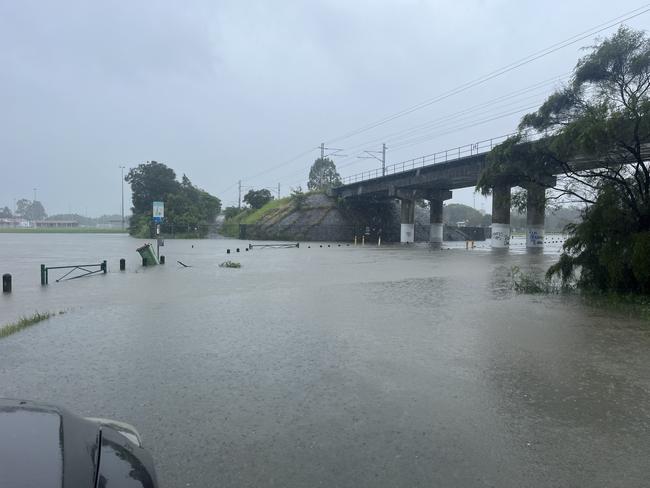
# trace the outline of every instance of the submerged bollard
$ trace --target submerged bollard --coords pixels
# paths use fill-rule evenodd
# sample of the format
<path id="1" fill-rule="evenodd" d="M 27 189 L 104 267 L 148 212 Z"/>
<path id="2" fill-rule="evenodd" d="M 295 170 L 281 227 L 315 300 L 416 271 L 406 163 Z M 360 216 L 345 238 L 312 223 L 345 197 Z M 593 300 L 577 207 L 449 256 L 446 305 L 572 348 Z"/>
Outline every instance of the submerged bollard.
<path id="1" fill-rule="evenodd" d="M 236 252 L 239 253 L 240 252 L 240 248 L 236 248 Z"/>
<path id="2" fill-rule="evenodd" d="M 378 247 L 382 246 L 381 245 L 381 237 L 378 237 Z"/>
<path id="3" fill-rule="evenodd" d="M 12 275 L 7 273 L 8 274 L 3 274 L 2 279 L 3 294 L 4 293 L 11 293 L 12 289 Z"/>
<path id="4" fill-rule="evenodd" d="M 41 264 L 41 285 L 47 285 L 48 283 L 48 271 L 45 265 L 43 264 Z"/>
<path id="5" fill-rule="evenodd" d="M 126 261 L 124 258 L 121 258 L 120 261 L 120 266 L 119 264 L 120 271 L 125 271 Z"/>
<path id="6" fill-rule="evenodd" d="M 229 254 L 230 254 L 230 249 L 227 249 L 226 253 Z"/>
<path id="7" fill-rule="evenodd" d="M 103 272 L 105 275 L 107 272 L 107 261 L 105 260 L 103 260 L 100 268 Z"/>
<path id="8" fill-rule="evenodd" d="M 160 264 L 163 265 L 165 264 L 165 256 L 163 255 L 161 255 L 159 259 Z"/>

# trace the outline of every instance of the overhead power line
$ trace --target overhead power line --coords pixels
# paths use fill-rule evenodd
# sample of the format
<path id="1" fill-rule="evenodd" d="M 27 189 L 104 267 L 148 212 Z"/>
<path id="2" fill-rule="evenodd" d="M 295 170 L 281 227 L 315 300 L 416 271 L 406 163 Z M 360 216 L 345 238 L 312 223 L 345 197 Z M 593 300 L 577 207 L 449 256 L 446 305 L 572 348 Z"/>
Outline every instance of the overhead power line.
<path id="1" fill-rule="evenodd" d="M 436 132 L 413 138 L 406 139 L 400 143 L 391 146 L 392 149 L 402 149 L 414 146 L 433 139 L 456 132 L 464 130 L 513 115 L 529 111 L 539 106 L 539 102 L 538 104 L 527 105 L 516 109 L 498 113 L 486 118 L 478 120 L 468 124 L 459 124 L 457 120 L 455 124 L 448 124 L 443 126 Z M 347 163 L 337 165 L 338 170 L 357 164 L 362 161 L 356 157 Z M 300 172 L 304 173 L 304 169 L 291 173 L 291 176 Z M 384 167 L 386 163 L 384 154 Z"/>
<path id="2" fill-rule="evenodd" d="M 468 90 L 534 61 L 622 23 L 650 11 L 650 2 L 638 8 L 589 29 L 538 51 L 516 61 L 437 96 L 419 103 L 374 122 L 328 140 L 328 143 L 343 140 L 358 134 L 372 129 L 436 103 Z"/>
<path id="3" fill-rule="evenodd" d="M 468 114 L 474 114 L 479 109 L 492 106 L 502 101 L 509 100 L 534 91 L 539 91 L 543 87 L 546 92 L 546 87 L 567 79 L 571 73 L 563 75 L 556 76 L 500 96 L 494 98 L 474 106 L 463 109 L 459 111 L 444 115 L 420 124 L 402 129 L 398 131 L 375 138 L 366 142 L 348 147 L 347 150 L 352 151 L 358 148 L 371 146 L 383 141 L 387 141 L 399 136 L 420 130 Z"/>
<path id="4" fill-rule="evenodd" d="M 532 106 L 523 107 L 516 110 L 498 114 L 494 116 L 480 120 L 470 124 L 457 126 L 442 130 L 438 132 L 421 137 L 406 141 L 401 144 L 393 146 L 396 149 L 403 149 L 417 145 L 449 134 L 474 127 L 503 118 L 530 110 L 538 106 L 539 105 L 530 105 Z M 353 161 L 347 164 L 339 166 L 339 169 L 354 165 L 358 161 Z"/>
<path id="5" fill-rule="evenodd" d="M 482 76 L 432 98 L 428 99 L 385 117 L 381 119 L 328 140 L 327 144 L 349 138 L 353 136 L 370 130 L 463 92 L 539 59 L 583 40 L 650 11 L 650 2 L 639 7 L 593 27 L 564 40 L 554 44 Z M 250 180 L 269 173 L 295 161 L 305 156 L 319 147 L 312 147 L 291 158 L 258 173 L 244 178 Z M 467 127 L 478 125 L 486 122 L 478 122 Z M 230 186 L 225 192 L 233 188 L 236 184 Z M 416 128 L 410 128 L 399 132 L 412 130 Z M 491 120 L 505 116 L 503 116 L 491 118 Z M 452 129 L 449 133 L 460 129 Z"/>
<path id="6" fill-rule="evenodd" d="M 445 129 L 443 128 L 441 132 L 435 132 L 405 140 L 401 143 L 393 146 L 397 149 L 406 147 L 410 147 L 414 142 L 419 141 L 418 143 L 434 139 L 440 136 L 479 125 L 502 118 L 528 111 L 538 107 L 542 101 L 538 101 L 537 103 L 524 106 L 505 112 L 495 114 L 487 118 L 475 122 L 468 125 L 457 125 L 457 126 Z"/>

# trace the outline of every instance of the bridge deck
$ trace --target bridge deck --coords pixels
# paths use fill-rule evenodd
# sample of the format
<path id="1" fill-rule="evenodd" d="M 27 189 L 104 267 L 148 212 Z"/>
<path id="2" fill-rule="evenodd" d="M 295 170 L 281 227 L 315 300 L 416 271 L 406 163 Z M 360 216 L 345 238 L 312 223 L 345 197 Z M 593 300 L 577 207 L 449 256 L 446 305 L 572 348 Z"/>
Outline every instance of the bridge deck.
<path id="1" fill-rule="evenodd" d="M 346 184 L 332 189 L 332 194 L 345 198 L 349 198 L 374 195 L 379 196 L 395 196 L 395 189 L 416 190 L 451 190 L 475 186 L 481 173 L 487 164 L 487 155 L 494 146 L 509 136 L 501 137 L 409 160 L 386 167 L 384 176 L 381 169 L 362 173 L 343 179 Z M 576 169 L 583 170 L 604 166 L 605 157 L 598 159 L 586 157 L 577 157 L 571 163 Z M 650 144 L 644 144 L 641 149 L 644 160 L 650 159 Z"/>

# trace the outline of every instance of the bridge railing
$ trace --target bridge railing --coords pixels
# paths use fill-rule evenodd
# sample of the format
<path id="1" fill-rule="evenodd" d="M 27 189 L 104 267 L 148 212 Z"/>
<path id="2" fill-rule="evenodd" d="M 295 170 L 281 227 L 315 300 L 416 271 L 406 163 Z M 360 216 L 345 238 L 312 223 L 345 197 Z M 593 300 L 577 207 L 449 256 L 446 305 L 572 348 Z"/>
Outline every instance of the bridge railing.
<path id="1" fill-rule="evenodd" d="M 508 134 L 445 150 L 396 163 L 385 167 L 385 172 L 380 168 L 362 172 L 357 174 L 342 178 L 342 184 L 345 185 L 389 175 L 401 173 L 425 166 L 453 161 L 472 156 L 488 152 L 508 138 L 517 133 Z"/>

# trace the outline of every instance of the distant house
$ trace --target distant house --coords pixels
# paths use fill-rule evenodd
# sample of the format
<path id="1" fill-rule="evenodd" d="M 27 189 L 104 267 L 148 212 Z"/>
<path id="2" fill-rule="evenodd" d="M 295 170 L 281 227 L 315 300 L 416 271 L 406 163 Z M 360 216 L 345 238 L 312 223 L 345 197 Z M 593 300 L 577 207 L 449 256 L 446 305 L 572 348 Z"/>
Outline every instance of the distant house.
<path id="1" fill-rule="evenodd" d="M 38 221 L 33 221 L 32 223 L 34 227 L 41 228 L 70 228 L 79 227 L 79 223 L 76 221 L 52 220 L 42 220 Z"/>
<path id="2" fill-rule="evenodd" d="M 17 218 L 0 218 L 0 227 L 5 228 L 25 227 L 29 227 L 29 222 L 23 219 Z"/>

